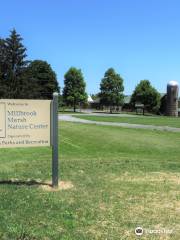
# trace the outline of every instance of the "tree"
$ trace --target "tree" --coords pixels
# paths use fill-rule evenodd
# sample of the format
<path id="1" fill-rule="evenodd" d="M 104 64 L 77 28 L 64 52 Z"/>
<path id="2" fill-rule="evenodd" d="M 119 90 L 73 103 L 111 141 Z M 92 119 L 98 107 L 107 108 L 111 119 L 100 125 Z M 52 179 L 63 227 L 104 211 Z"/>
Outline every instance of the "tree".
<path id="1" fill-rule="evenodd" d="M 49 64 L 45 61 L 37 60 L 31 62 L 26 60 L 26 49 L 22 43 L 22 37 L 13 29 L 9 37 L 5 39 L 0 39 L 0 98 L 32 98 L 51 99 L 52 95 L 55 91 L 59 92 L 59 88 L 58 83 L 55 72 L 54 72 Z"/>
<path id="2" fill-rule="evenodd" d="M 60 91 L 56 75 L 49 64 L 45 61 L 39 60 L 35 60 L 30 63 L 25 72 L 24 76 L 27 80 L 28 78 L 28 83 L 25 87 L 24 92 L 28 98 L 43 99 L 51 99 L 53 94 L 53 92 L 59 92 Z"/>
<path id="3" fill-rule="evenodd" d="M 159 108 L 160 104 L 160 95 L 157 90 L 153 87 L 152 88 L 151 84 L 149 80 L 141 80 L 139 84 L 136 87 L 131 97 L 131 103 L 133 106 L 137 103 L 145 104 L 144 105 L 145 109 L 146 109 L 149 111 L 157 112 Z"/>
<path id="4" fill-rule="evenodd" d="M 28 61 L 25 60 L 27 55 L 26 54 L 26 49 L 23 45 L 22 42 L 23 38 L 18 34 L 17 35 L 16 29 L 12 30 L 10 36 L 4 40 L 5 47 L 4 49 L 5 59 L 4 59 L 6 67 L 5 72 L 4 78 L 4 82 L 7 88 L 6 94 L 7 95 L 3 97 L 12 98 L 20 98 L 23 93 L 23 85 L 27 83 L 27 81 L 22 81 L 24 80 L 23 76 L 26 65 L 27 67 Z"/>
<path id="5" fill-rule="evenodd" d="M 99 93 L 100 99 L 100 103 L 103 105 L 110 107 L 110 113 L 112 113 L 112 107 L 122 105 L 124 96 L 123 95 L 124 88 L 123 85 L 123 81 L 122 77 L 118 74 L 117 74 L 113 68 L 109 68 L 105 73 L 104 77 L 101 81 L 100 86 L 100 95 Z"/>
<path id="6" fill-rule="evenodd" d="M 0 39 L 0 98 L 2 98 L 6 96 L 7 91 L 7 87 L 5 79 L 6 79 L 7 67 L 6 58 L 7 60 L 6 53 L 6 49 L 5 51 L 6 46 L 5 45 L 5 41 L 4 39 Z"/>
<path id="7" fill-rule="evenodd" d="M 87 95 L 85 91 L 86 84 L 85 83 L 81 70 L 73 67 L 71 67 L 66 73 L 64 76 L 64 83 L 63 96 L 64 100 L 67 105 L 73 106 L 74 110 L 75 113 L 76 109 L 76 108 L 78 104 L 86 103 L 87 99 Z"/>
<path id="8" fill-rule="evenodd" d="M 95 100 L 99 99 L 99 93 L 95 94 L 92 94 L 90 95 L 93 100 Z"/>

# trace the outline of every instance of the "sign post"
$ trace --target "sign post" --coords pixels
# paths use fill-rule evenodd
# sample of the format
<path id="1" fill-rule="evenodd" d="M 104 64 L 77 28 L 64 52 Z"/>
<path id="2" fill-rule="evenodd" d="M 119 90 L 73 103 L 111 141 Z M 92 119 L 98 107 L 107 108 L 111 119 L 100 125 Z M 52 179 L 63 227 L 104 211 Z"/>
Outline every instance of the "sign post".
<path id="1" fill-rule="evenodd" d="M 53 93 L 52 109 L 51 113 L 52 111 L 52 186 L 56 188 L 57 186 L 58 188 L 58 93 Z"/>

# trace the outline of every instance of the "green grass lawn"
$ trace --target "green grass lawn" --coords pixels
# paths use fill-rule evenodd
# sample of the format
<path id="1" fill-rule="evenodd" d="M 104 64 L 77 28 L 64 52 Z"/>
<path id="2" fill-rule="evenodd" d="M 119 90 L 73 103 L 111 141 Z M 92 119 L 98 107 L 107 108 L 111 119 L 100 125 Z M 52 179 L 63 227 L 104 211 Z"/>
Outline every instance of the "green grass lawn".
<path id="1" fill-rule="evenodd" d="M 52 240 L 56 239 L 73 240 L 90 240 L 94 239 L 101 240 L 137 239 L 133 231 L 137 226 L 141 226 L 145 229 L 162 229 L 173 230 L 173 234 L 146 234 L 140 239 L 180 239 L 180 194 L 179 190 L 180 176 L 180 134 L 176 133 L 146 130 L 129 129 L 109 126 L 100 126 L 61 122 L 59 134 L 60 138 L 60 176 L 63 181 L 71 181 L 74 187 L 67 190 L 52 192 L 46 191 L 39 186 L 34 185 L 30 186 L 26 185 L 6 184 L 1 181 L 13 179 L 24 181 L 29 179 L 46 181 L 51 179 L 51 152 L 49 148 L 8 149 L 0 149 L 0 225 L 0 239 Z"/>
<path id="2" fill-rule="evenodd" d="M 150 117 L 146 116 L 128 117 L 109 116 L 92 116 L 85 115 L 81 116 L 74 116 L 78 118 L 85 119 L 94 121 L 111 122 L 128 123 L 137 124 L 154 125 L 161 126 L 167 126 L 180 128 L 180 118 L 166 117 Z"/>

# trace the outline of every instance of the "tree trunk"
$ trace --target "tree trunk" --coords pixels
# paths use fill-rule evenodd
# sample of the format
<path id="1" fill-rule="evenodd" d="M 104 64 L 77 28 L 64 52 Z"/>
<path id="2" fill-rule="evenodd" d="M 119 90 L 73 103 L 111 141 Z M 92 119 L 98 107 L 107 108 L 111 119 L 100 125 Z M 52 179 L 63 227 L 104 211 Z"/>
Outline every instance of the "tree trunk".
<path id="1" fill-rule="evenodd" d="M 110 114 L 112 114 L 112 107 L 110 105 Z"/>
<path id="2" fill-rule="evenodd" d="M 73 102 L 73 107 L 75 113 L 76 111 L 76 101 L 74 97 Z"/>

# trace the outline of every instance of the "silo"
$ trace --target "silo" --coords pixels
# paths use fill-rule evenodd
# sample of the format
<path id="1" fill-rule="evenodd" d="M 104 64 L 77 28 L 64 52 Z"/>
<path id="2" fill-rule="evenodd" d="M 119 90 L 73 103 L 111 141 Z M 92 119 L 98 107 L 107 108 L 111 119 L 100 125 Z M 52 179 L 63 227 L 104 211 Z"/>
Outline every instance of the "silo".
<path id="1" fill-rule="evenodd" d="M 173 116 L 178 117 L 178 89 L 179 91 L 178 83 L 175 81 L 170 81 L 167 85 L 167 105 L 166 112 L 167 116 Z"/>

